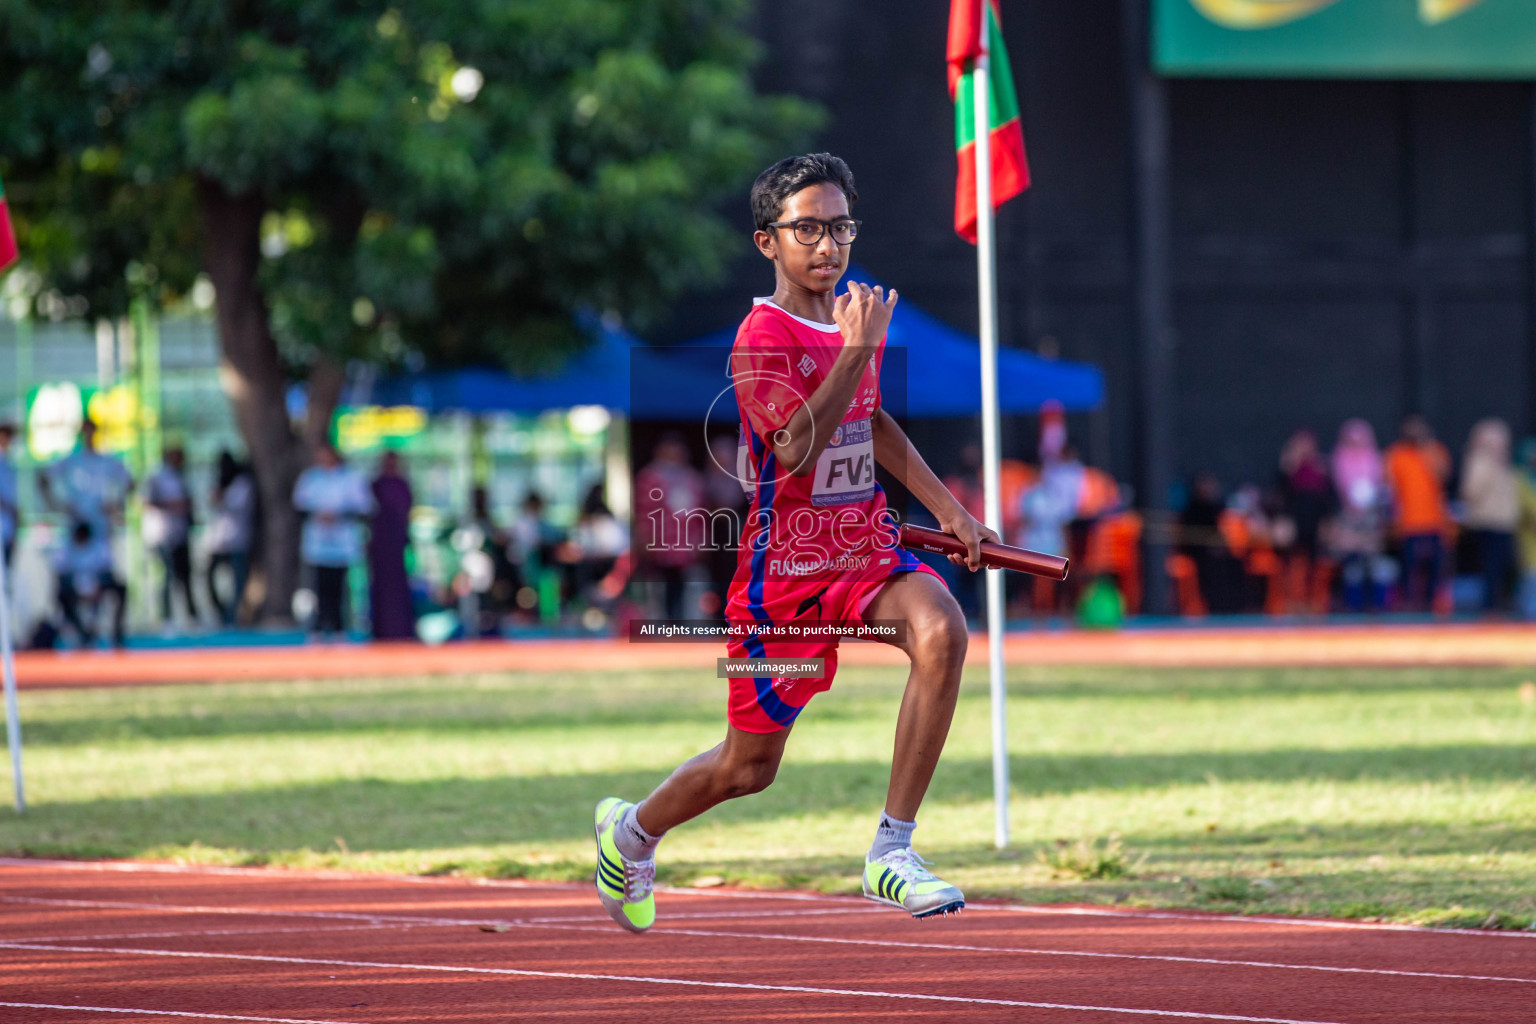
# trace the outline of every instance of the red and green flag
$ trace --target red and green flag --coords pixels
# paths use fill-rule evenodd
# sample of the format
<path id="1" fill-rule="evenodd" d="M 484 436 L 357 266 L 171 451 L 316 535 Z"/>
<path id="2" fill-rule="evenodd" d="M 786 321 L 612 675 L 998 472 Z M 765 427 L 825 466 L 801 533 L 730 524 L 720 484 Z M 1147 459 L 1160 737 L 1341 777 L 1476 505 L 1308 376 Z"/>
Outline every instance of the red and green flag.
<path id="1" fill-rule="evenodd" d="M 18 258 L 18 249 L 5 195 L 3 182 L 0 182 L 0 272 L 6 271 Z"/>
<path id="2" fill-rule="evenodd" d="M 1018 108 L 1011 71 L 998 22 L 996 0 L 952 0 L 947 51 L 949 90 L 955 103 L 958 170 L 955 217 L 956 232 L 974 244 L 976 240 L 977 210 L 975 143 L 976 134 L 974 61 L 983 54 L 989 57 L 991 198 L 993 209 L 1022 192 L 1031 184 Z"/>

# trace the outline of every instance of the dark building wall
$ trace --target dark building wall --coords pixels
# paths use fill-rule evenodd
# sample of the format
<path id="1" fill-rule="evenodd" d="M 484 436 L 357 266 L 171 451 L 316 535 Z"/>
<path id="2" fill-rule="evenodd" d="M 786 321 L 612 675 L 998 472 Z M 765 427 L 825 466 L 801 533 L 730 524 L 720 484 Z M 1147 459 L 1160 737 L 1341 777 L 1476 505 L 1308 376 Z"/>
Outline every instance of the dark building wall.
<path id="1" fill-rule="evenodd" d="M 1387 440 L 1405 412 L 1423 411 L 1455 449 L 1478 417 L 1500 414 L 1521 431 L 1531 426 L 1526 239 L 1529 200 L 1529 86 L 1503 83 L 1183 81 L 1170 88 L 1180 457 L 1182 469 L 1213 466 L 1227 479 L 1257 474 L 1259 463 L 1295 425 L 1312 425 L 1330 438 L 1342 418 L 1363 414 Z"/>
<path id="2" fill-rule="evenodd" d="M 1389 441 L 1402 414 L 1423 410 L 1455 451 L 1476 418 L 1503 415 L 1518 432 L 1535 429 L 1528 250 L 1532 197 L 1531 87 L 1521 83 L 1178 80 L 1169 83 L 1176 473 L 1213 468 L 1226 483 L 1270 479 L 1283 437 L 1298 426 L 1312 426 L 1329 445 L 1342 419 L 1365 415 Z M 1105 370 L 1109 399 L 1103 412 L 1074 419 L 1073 431 L 1092 460 L 1135 478 L 1137 383 L 1131 298 L 1131 131 L 1120 0 L 1003 1 L 1003 19 L 1019 90 L 1035 186 L 999 213 L 1000 319 L 1004 344 L 1097 363 Z M 823 103 L 831 117 L 815 144 L 843 155 L 856 171 L 865 226 L 854 256 L 910 299 L 963 330 L 976 329 L 974 250 L 953 235 L 953 117 L 942 66 L 948 5 L 842 0 L 763 0 L 754 19 L 766 53 L 757 78 L 766 91 L 800 93 Z M 772 287 L 767 265 L 750 253 L 745 196 L 730 212 L 743 226 L 743 256 L 729 285 L 691 298 L 655 337 L 666 341 L 738 321 L 749 297 Z M 1006 454 L 1029 456 L 1034 425 L 1026 420 L 1005 426 Z M 933 436 L 942 457 L 980 428 L 951 422 Z"/>

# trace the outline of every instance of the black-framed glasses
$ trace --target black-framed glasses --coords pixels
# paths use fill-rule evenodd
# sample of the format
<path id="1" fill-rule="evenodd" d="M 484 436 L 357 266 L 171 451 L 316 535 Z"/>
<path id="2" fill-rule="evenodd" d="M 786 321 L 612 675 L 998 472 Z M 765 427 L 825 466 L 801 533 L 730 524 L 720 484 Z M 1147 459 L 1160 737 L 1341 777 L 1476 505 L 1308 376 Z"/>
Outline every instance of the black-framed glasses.
<path id="1" fill-rule="evenodd" d="M 804 245 L 811 246 L 817 244 L 829 229 L 835 242 L 840 245 L 850 245 L 857 236 L 862 221 L 849 218 L 840 218 L 828 221 L 814 218 L 801 218 L 793 221 L 771 223 L 766 226 L 773 228 L 793 228 L 796 240 Z"/>

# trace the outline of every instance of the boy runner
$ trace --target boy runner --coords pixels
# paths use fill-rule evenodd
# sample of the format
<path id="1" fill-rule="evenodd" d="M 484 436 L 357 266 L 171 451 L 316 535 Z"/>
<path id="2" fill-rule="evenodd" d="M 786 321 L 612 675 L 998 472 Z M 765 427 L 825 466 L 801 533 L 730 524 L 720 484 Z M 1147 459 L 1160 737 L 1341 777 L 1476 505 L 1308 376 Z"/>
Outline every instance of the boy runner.
<path id="1" fill-rule="evenodd" d="M 751 189 L 755 245 L 775 266 L 773 297 L 758 300 L 738 331 L 730 362 L 743 427 L 740 459 L 752 500 L 727 603 L 731 658 L 824 658 L 820 678 L 730 678 L 725 742 L 685 762 L 639 805 L 609 796 L 595 807 L 598 895 L 613 919 L 628 931 L 643 932 L 654 923 L 654 852 L 662 835 L 723 801 L 764 790 L 774 778 L 794 721 L 811 696 L 830 687 L 836 666 L 837 639 L 787 641 L 757 632 L 789 622 L 900 620 L 906 635 L 892 640 L 912 661 L 897 725 L 889 790 L 863 874 L 864 895 L 922 917 L 957 912 L 964 906 L 962 891 L 931 874 L 911 848 L 912 829 L 951 724 L 967 642 L 965 619 L 939 576 L 893 542 L 883 489 L 874 481 L 874 461 L 887 468 L 969 551 L 951 561 L 979 569 L 979 544 L 999 537 L 967 513 L 936 477 L 880 402 L 879 367 L 896 293 L 852 282 L 846 295 L 835 297 L 858 227 L 849 210 L 857 195 L 851 173 L 842 159 L 824 153 L 788 158 L 763 171 Z"/>

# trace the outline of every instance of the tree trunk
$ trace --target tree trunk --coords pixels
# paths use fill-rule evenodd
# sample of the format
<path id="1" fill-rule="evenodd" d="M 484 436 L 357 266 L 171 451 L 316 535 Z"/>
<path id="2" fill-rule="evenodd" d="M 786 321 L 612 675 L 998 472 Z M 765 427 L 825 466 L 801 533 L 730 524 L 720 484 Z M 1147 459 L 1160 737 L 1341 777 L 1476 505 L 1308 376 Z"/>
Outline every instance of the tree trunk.
<path id="1" fill-rule="evenodd" d="M 324 355 L 317 355 L 312 363 L 307 380 L 307 405 L 303 430 L 303 441 L 306 448 L 312 452 L 317 445 L 330 442 L 330 426 L 346 382 L 344 369 L 330 358 Z"/>
<path id="2" fill-rule="evenodd" d="M 292 619 L 292 597 L 299 584 L 299 518 L 291 499 L 297 475 L 309 461 L 305 444 L 294 432 L 287 412 L 285 377 L 276 345 L 271 335 L 265 300 L 258 285 L 260 225 L 266 206 L 258 194 L 231 196 L 214 182 L 199 182 L 205 268 L 217 292 L 216 312 L 221 349 L 220 379 L 249 452 L 262 507 L 262 562 L 253 569 L 252 587 L 260 587 L 260 619 L 283 621 Z"/>

